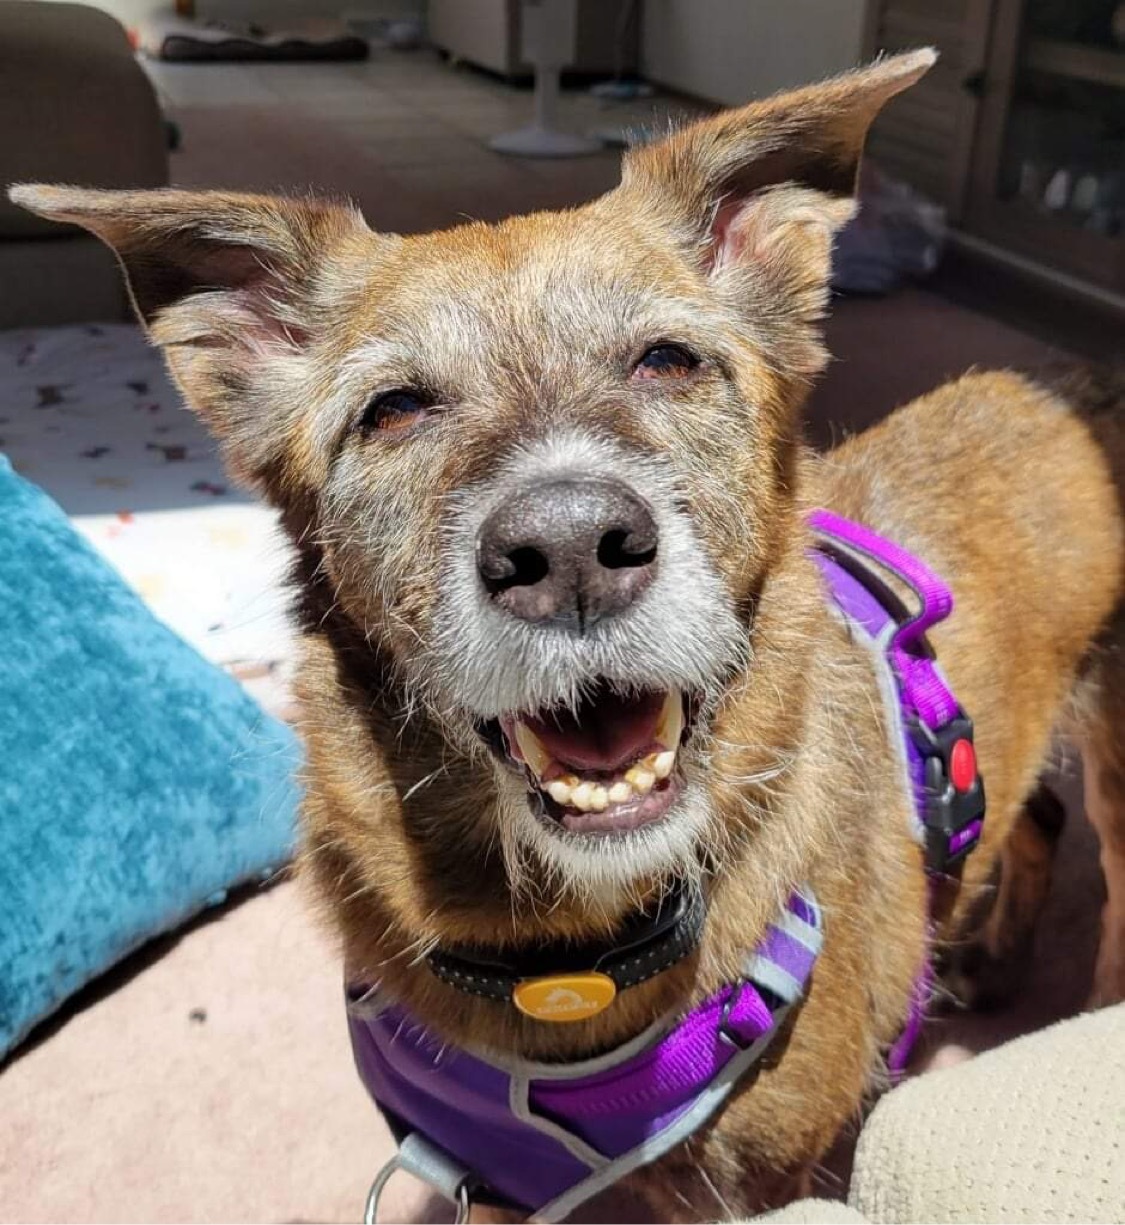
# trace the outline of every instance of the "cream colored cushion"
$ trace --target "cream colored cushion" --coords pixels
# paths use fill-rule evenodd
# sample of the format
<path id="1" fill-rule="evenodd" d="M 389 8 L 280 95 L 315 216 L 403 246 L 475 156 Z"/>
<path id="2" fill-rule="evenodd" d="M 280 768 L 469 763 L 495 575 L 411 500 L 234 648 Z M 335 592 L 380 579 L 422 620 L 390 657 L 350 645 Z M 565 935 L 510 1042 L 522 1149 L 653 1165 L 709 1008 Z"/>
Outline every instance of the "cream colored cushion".
<path id="1" fill-rule="evenodd" d="M 1019 1039 L 968 1062 L 909 1081 L 883 1099 L 860 1134 L 849 1204 L 871 1222 L 1125 1222 L 1125 1009 L 1124 1005 L 1081 1016 Z"/>
<path id="2" fill-rule="evenodd" d="M 847 1204 L 839 1201 L 809 1198 L 794 1202 L 781 1209 L 754 1218 L 755 1225 L 837 1225 L 863 1225 L 865 1219 Z"/>

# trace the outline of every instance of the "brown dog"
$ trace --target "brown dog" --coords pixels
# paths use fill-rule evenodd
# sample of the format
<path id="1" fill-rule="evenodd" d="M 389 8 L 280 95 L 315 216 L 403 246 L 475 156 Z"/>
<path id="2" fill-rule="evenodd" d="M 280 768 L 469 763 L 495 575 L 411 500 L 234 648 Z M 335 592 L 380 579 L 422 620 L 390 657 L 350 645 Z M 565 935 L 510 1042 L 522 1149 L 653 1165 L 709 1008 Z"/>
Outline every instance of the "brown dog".
<path id="1" fill-rule="evenodd" d="M 231 470 L 280 508 L 297 554 L 304 642 L 301 687 L 308 752 L 304 866 L 340 931 L 350 974 L 381 986 L 446 1041 L 541 1059 L 570 1060 L 613 1047 L 730 982 L 794 885 L 811 882 L 825 916 L 825 946 L 783 1047 L 692 1140 L 629 1177 L 664 1218 L 748 1212 L 787 1197 L 882 1078 L 882 1054 L 900 1030 L 927 946 L 926 885 L 897 748 L 875 695 L 875 663 L 827 608 L 804 519 L 819 504 L 883 532 L 926 560 L 955 589 L 957 613 L 932 635 L 941 665 L 975 722 L 990 808 L 983 841 L 940 936 L 949 937 L 1001 858 L 1010 895 L 1038 837 L 1021 815 L 1043 769 L 1053 732 L 1069 717 L 1085 745 L 1089 812 L 1101 832 L 1109 896 L 1095 995 L 1104 1002 L 1125 995 L 1125 785 L 1121 439 L 1116 421 L 1009 373 L 965 376 L 821 458 L 800 445 L 799 407 L 826 358 L 821 337 L 834 233 L 848 218 L 865 131 L 882 105 L 928 69 L 933 53 L 917 52 L 698 123 L 627 157 L 621 186 L 583 208 L 409 238 L 371 233 L 353 209 L 328 202 L 233 195 L 18 187 L 12 197 L 38 212 L 89 227 L 119 252 L 138 310 L 188 399 L 221 440 Z M 604 940 L 676 878 L 698 879 L 708 910 L 699 948 L 586 1021 L 551 1025 L 439 981 L 422 958 L 434 946 L 520 949 L 558 938 Z"/>

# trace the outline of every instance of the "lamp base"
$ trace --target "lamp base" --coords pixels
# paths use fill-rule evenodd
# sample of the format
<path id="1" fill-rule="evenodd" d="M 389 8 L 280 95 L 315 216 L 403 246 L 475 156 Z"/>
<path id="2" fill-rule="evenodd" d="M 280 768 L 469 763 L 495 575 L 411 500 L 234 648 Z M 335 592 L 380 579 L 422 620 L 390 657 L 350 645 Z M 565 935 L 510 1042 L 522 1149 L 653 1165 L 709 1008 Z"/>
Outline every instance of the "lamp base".
<path id="1" fill-rule="evenodd" d="M 520 129 L 495 136 L 488 140 L 489 147 L 502 154 L 527 157 L 564 158 L 589 155 L 602 150 L 604 146 L 600 142 L 581 136 L 532 124 Z"/>

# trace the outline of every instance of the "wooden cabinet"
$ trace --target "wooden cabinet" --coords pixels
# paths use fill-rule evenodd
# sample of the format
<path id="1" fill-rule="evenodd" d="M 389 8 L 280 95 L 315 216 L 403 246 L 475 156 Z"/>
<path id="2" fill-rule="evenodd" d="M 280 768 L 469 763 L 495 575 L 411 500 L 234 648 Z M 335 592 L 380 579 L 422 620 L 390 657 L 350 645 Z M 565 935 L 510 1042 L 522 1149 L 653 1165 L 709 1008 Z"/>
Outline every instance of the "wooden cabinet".
<path id="1" fill-rule="evenodd" d="M 1121 0 L 872 0 L 867 13 L 867 50 L 875 53 L 933 43 L 943 54 L 932 74 L 889 106 L 873 130 L 869 151 L 882 165 L 944 204 L 954 227 L 994 247 L 1116 294 L 1125 293 L 1125 2 Z"/>

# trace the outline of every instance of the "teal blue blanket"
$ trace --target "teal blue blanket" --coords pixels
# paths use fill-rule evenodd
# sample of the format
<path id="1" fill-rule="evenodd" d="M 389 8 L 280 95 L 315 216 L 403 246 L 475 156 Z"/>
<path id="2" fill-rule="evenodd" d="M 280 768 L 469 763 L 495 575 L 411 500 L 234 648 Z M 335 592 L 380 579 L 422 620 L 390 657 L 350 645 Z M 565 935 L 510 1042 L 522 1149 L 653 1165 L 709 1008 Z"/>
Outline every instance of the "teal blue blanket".
<path id="1" fill-rule="evenodd" d="M 300 756 L 291 730 L 264 714 L 239 686 L 156 621 L 139 599 L 74 530 L 59 507 L 0 458 L 0 884 L 0 1058 L 73 992 L 146 940 L 183 922 L 236 883 L 256 879 L 285 863 L 291 851 L 298 794 L 293 775 Z"/>

